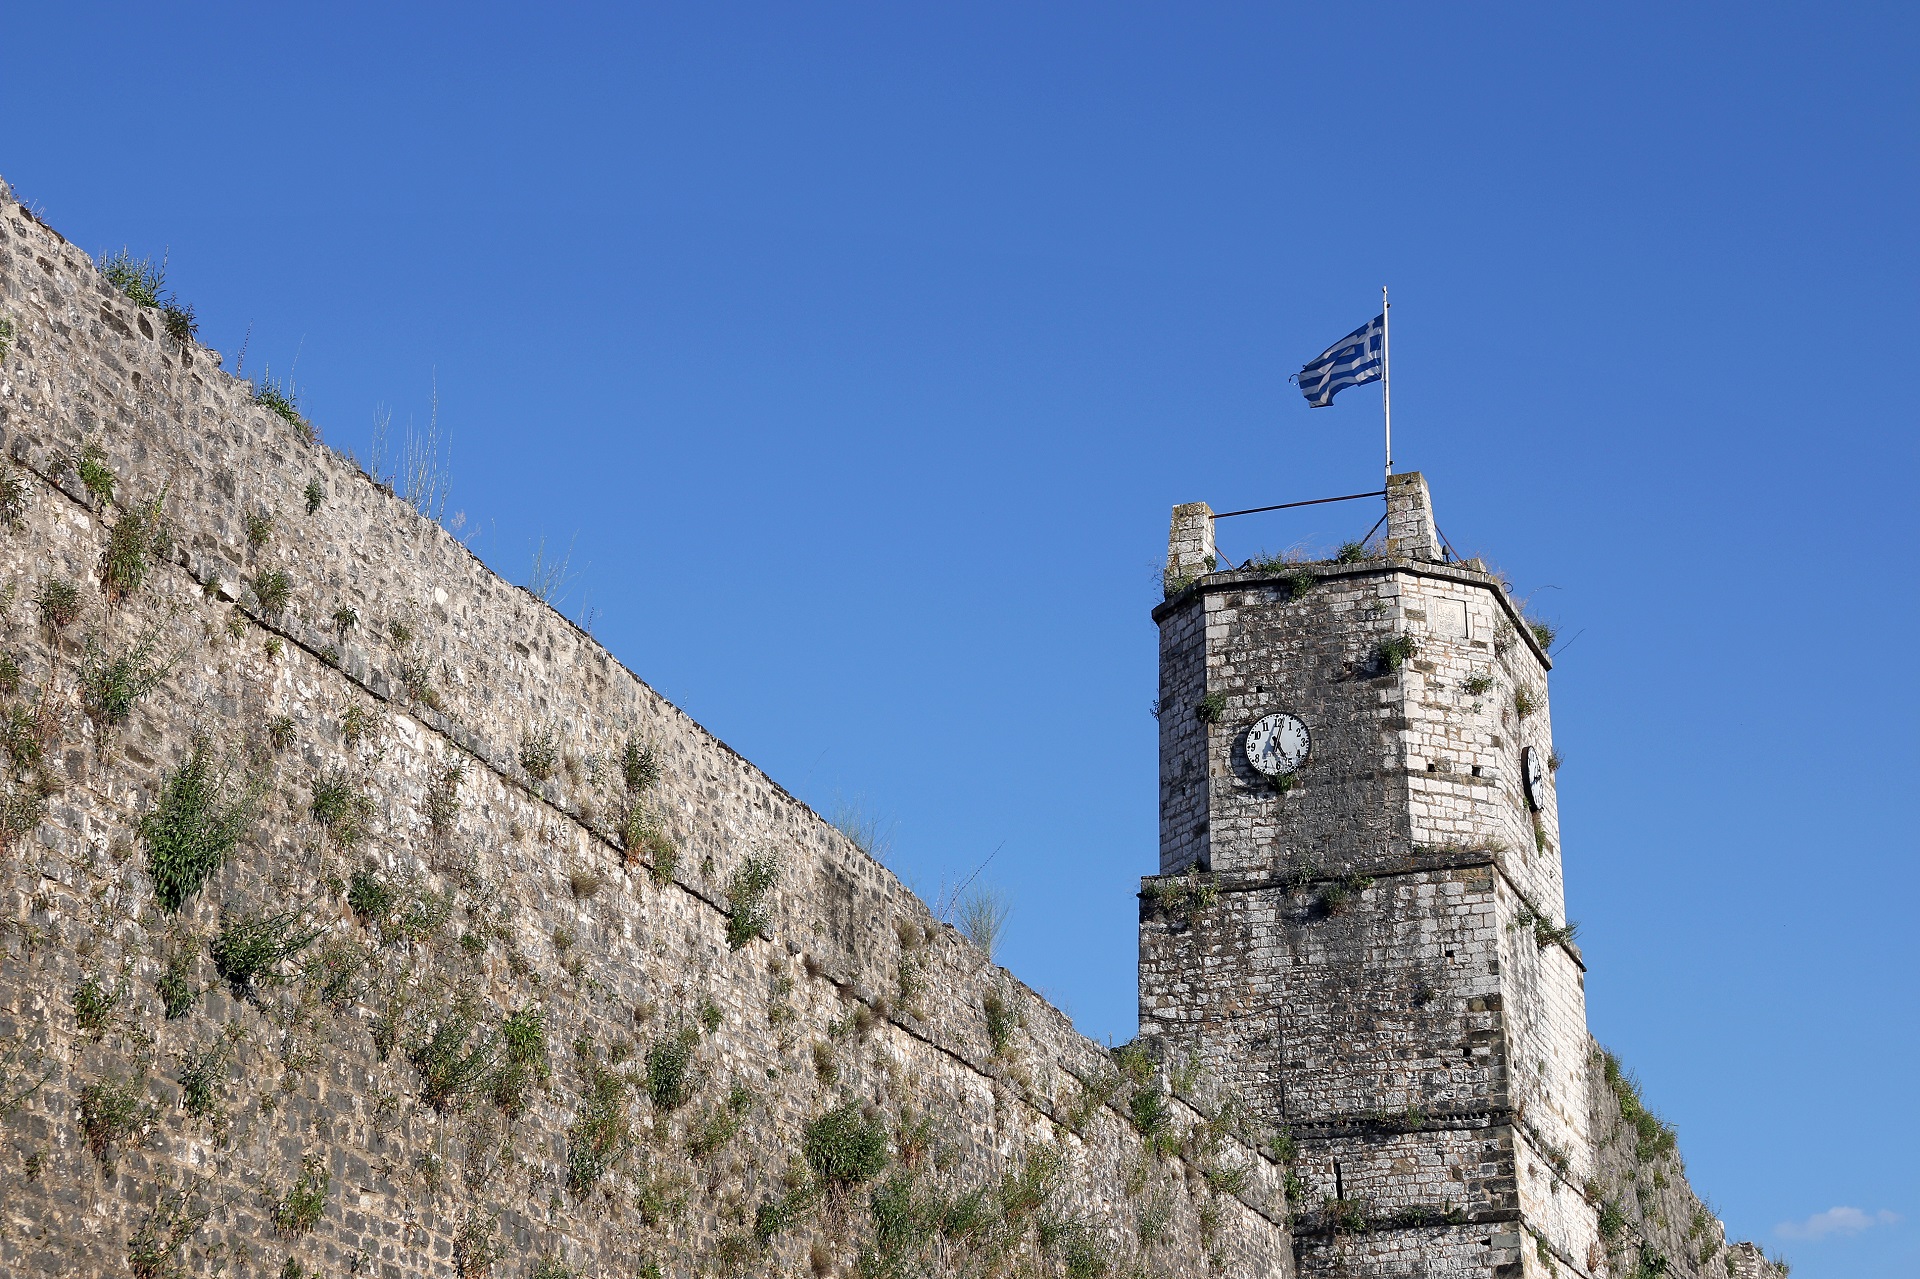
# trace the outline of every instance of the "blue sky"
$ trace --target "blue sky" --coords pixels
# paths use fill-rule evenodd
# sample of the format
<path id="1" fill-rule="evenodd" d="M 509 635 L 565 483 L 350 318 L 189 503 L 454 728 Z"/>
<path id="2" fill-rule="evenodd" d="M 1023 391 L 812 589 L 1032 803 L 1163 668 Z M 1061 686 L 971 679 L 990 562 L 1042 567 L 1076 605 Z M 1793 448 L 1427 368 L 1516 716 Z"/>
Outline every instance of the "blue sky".
<path id="1" fill-rule="evenodd" d="M 1223 509 L 1372 488 L 1379 471 L 1378 397 L 1363 389 L 1309 412 L 1285 377 L 1394 291 L 1396 460 L 1427 473 L 1450 540 L 1499 564 L 1568 637 L 1553 684 L 1571 914 L 1582 922 L 1592 1028 L 1636 1069 L 1733 1232 L 1785 1251 L 1810 1279 L 1916 1272 L 1916 1028 L 1913 559 L 1917 16 L 1899 5 L 1032 6 L 955 6 L 226 6 L 17 6 L 0 47 L 0 173 L 81 247 L 161 255 L 212 346 L 292 375 L 328 441 L 366 456 L 375 407 L 424 422 L 434 384 L 452 444 L 452 499 L 489 563 L 523 581 L 537 540 L 574 549 L 568 609 L 647 680 L 817 808 L 860 801 L 892 830 L 892 865 L 930 896 L 980 863 L 1014 902 L 1002 958 L 1101 1039 L 1132 1035 L 1136 876 L 1155 866 L 1155 581 L 1172 503 L 1202 498 Z M 1374 518 L 1356 505 L 1223 524 L 1229 554 L 1356 537 Z"/>

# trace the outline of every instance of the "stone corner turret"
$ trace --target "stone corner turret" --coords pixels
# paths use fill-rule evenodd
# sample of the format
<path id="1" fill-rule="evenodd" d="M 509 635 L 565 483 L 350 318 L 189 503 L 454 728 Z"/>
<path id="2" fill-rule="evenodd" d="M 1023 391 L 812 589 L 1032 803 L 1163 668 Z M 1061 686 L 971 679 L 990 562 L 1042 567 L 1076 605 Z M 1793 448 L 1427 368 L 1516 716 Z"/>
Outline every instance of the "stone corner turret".
<path id="1" fill-rule="evenodd" d="M 1392 557 L 1426 561 L 1442 560 L 1441 545 L 1433 515 L 1430 493 L 1423 475 L 1417 471 L 1389 476 L 1387 480 L 1387 506 L 1386 553 Z"/>
<path id="2" fill-rule="evenodd" d="M 1169 584 L 1190 582 L 1214 571 L 1217 561 L 1213 512 L 1205 501 L 1178 505 L 1173 508 L 1165 578 Z"/>

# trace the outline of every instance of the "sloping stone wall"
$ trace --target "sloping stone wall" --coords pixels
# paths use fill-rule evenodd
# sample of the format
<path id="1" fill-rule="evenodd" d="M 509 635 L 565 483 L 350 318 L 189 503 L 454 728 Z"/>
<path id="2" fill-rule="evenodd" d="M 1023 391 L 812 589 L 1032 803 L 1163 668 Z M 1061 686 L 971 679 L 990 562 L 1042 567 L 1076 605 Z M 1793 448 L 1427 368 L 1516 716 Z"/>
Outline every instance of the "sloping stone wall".
<path id="1" fill-rule="evenodd" d="M 884 868 L 642 683 L 585 635 L 223 372 L 214 353 L 180 342 L 0 190 L 0 314 L 13 330 L 0 370 L 0 435 L 20 509 L 0 543 L 0 674 L 10 753 L 0 839 L 0 1273 L 79 1275 L 601 1275 L 977 1273 L 1292 1275 L 1281 1175 L 1191 1077 L 1171 1096 L 1166 1073 L 1132 1072 L 931 913 Z M 154 814 L 169 792 L 186 812 L 199 759 L 213 804 L 246 801 L 238 846 L 177 911 L 156 900 Z M 109 549 L 151 556 L 139 587 L 109 599 Z M 241 979 L 246 938 L 297 946 Z M 659 780 L 628 786 L 627 744 L 651 750 Z M 164 544 L 127 532 L 153 513 Z"/>

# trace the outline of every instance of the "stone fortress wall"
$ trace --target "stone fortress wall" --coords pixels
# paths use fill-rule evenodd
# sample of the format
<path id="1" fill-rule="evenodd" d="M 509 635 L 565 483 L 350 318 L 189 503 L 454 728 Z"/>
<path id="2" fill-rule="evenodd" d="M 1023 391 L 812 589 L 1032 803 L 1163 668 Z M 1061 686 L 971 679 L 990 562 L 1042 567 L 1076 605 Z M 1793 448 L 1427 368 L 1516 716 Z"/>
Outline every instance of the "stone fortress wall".
<path id="1" fill-rule="evenodd" d="M 1141 1031 L 1170 1058 L 1193 1056 L 1244 1096 L 1265 1121 L 1289 1132 L 1298 1265 L 1302 1275 L 1722 1275 L 1755 1261 L 1757 1250 L 1727 1248 L 1722 1227 L 1688 1189 L 1671 1134 L 1586 1032 L 1583 961 L 1566 925 L 1545 648 L 1497 576 L 1443 556 L 1422 477 L 1391 476 L 1384 541 L 1333 560 L 1220 566 L 1205 504 L 1175 508 L 1161 626 L 1162 872 L 1142 884 Z M 1252 767 L 1244 749 L 1248 726 L 1275 710 L 1300 716 L 1313 732 L 1309 760 L 1278 783 Z M 1550 763 L 1532 806 L 1520 782 L 1524 747 Z"/>
<path id="2" fill-rule="evenodd" d="M 215 353 L 176 338 L 0 186 L 0 450 L 0 709 L 9 757 L 0 814 L 0 1273 L 23 1275 L 564 1275 L 1293 1274 L 1285 1177 L 1208 1070 L 1107 1051 L 938 919 L 887 870 L 632 675 L 598 644 L 230 376 Z M 229 855 L 196 887 L 179 870 L 235 835 Z"/>

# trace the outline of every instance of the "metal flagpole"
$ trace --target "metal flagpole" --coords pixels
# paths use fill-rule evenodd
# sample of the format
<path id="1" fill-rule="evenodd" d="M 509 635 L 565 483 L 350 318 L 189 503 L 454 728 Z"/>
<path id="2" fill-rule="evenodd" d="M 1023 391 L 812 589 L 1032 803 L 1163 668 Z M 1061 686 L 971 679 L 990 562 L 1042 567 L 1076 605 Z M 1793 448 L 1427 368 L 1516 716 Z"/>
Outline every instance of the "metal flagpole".
<path id="1" fill-rule="evenodd" d="M 1390 307 L 1387 286 L 1382 287 L 1382 363 L 1383 409 L 1385 420 L 1385 474 L 1389 483 L 1392 475 L 1390 385 L 1389 380 L 1390 362 L 1389 323 L 1388 316 Z"/>

